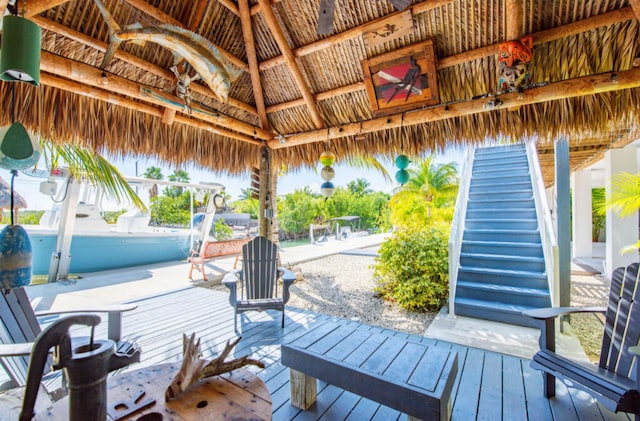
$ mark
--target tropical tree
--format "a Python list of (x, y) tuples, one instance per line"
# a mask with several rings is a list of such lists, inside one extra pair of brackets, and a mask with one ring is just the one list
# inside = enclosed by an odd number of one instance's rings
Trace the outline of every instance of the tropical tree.
[(359, 195), (363, 195), (371, 192), (370, 183), (364, 179), (359, 178), (355, 180), (348, 183), (347, 188), (353, 193)]
[(441, 164), (434, 163), (434, 156), (429, 156), (416, 166), (408, 169), (410, 177), (404, 185), (397, 189), (390, 202), (391, 212), (391, 221), (395, 226), (416, 227), (437, 223), (451, 221), (458, 188), (457, 168), (455, 163)]
[[(164, 176), (163, 175), (159, 167), (151, 166), (143, 174), (145, 178), (150, 179), (158, 180), (162, 180)], [(150, 199), (154, 198), (158, 196), (158, 186), (154, 183), (152, 187), (149, 190), (149, 195)]]
[[(634, 174), (624, 172), (615, 175), (612, 180), (612, 193), (610, 198), (606, 203), (606, 208), (618, 213), (619, 217), (624, 217), (637, 214), (640, 209), (640, 173)], [(636, 243), (625, 248), (624, 251), (630, 251), (640, 249), (640, 240)]]
[[(188, 173), (183, 170), (177, 169), (168, 177), (169, 181), (176, 182), (180, 182), (187, 183), (190, 181), (190, 177)], [(170, 186), (165, 189), (165, 194), (172, 197), (178, 197), (183, 193), (184, 189), (182, 186)]]

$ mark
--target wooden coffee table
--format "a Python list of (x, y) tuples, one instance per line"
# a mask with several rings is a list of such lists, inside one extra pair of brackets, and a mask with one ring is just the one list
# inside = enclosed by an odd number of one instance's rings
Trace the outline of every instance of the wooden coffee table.
[[(202, 380), (177, 399), (165, 403), (164, 396), (166, 389), (181, 366), (176, 363), (156, 365), (128, 372), (109, 378), (108, 383), (107, 400), (109, 405), (121, 400), (132, 401), (141, 389), (145, 391), (144, 395), (138, 402), (151, 398), (156, 400), (155, 404), (134, 413), (123, 419), (145, 421), (166, 419), (177, 420), (270, 420), (272, 416), (271, 396), (266, 386), (256, 375), (245, 369), (240, 369), (224, 375)], [(64, 398), (45, 411), (36, 415), (35, 420), (68, 420), (68, 398)]]

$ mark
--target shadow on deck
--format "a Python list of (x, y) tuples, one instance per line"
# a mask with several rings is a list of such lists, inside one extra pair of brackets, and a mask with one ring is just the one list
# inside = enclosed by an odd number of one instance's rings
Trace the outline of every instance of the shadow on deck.
[[(458, 351), (459, 367), (452, 394), (453, 408), (452, 420), (473, 420), (477, 419), (500, 420), (630, 420), (626, 414), (614, 414), (601, 406), (587, 394), (558, 382), (557, 397), (547, 400), (542, 393), (542, 374), (529, 368), (529, 360), (362, 324), (293, 308), (287, 308), (285, 329), (280, 328), (279, 313), (249, 313), (241, 316), (242, 339), (236, 348), (234, 358), (247, 354), (266, 363), (266, 369), (251, 367), (266, 384), (272, 394), (273, 420), (354, 420), (377, 419), (382, 420), (405, 419), (403, 414), (323, 382), (319, 382), (317, 401), (308, 411), (302, 411), (292, 406), (289, 400), (289, 370), (280, 364), (280, 345), (293, 340), (329, 321), (336, 321), (382, 335), (392, 335)], [(233, 313), (226, 293), (200, 288), (189, 288), (137, 301), (138, 309), (123, 316), (123, 336), (135, 339), (142, 348), (142, 362), (129, 368), (138, 368), (159, 363), (180, 361), (182, 349), (182, 334), (194, 332), (201, 338), (204, 357), (209, 358), (222, 350), (226, 341), (236, 336), (233, 330)]]

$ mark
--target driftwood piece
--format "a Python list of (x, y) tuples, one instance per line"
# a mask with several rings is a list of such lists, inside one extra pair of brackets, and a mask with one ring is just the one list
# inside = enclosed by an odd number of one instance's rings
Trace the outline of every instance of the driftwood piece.
[(183, 360), (179, 371), (165, 392), (165, 402), (174, 399), (186, 391), (191, 385), (204, 378), (222, 374), (249, 365), (254, 365), (264, 369), (265, 366), (261, 361), (249, 358), (245, 356), (225, 362), (225, 360), (229, 354), (241, 339), (239, 336), (234, 342), (227, 341), (224, 349), (217, 358), (209, 362), (203, 359), (200, 348), (200, 338), (196, 341), (195, 336), (195, 332), (189, 337), (183, 333)]

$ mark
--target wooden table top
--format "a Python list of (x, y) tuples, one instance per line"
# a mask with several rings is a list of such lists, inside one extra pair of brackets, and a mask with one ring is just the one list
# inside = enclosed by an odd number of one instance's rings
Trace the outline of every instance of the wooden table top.
[[(224, 375), (201, 380), (178, 398), (166, 403), (164, 397), (165, 391), (180, 367), (179, 363), (169, 363), (133, 370), (108, 379), (107, 394), (108, 406), (120, 400), (132, 401), (141, 389), (145, 391), (144, 395), (138, 402), (151, 398), (157, 401), (147, 408), (140, 410), (123, 419), (138, 421), (165, 420), (271, 420), (272, 414), (271, 396), (266, 386), (256, 375), (245, 369), (240, 369)], [(64, 398), (45, 411), (36, 415), (35, 420), (68, 420), (68, 398)]]

